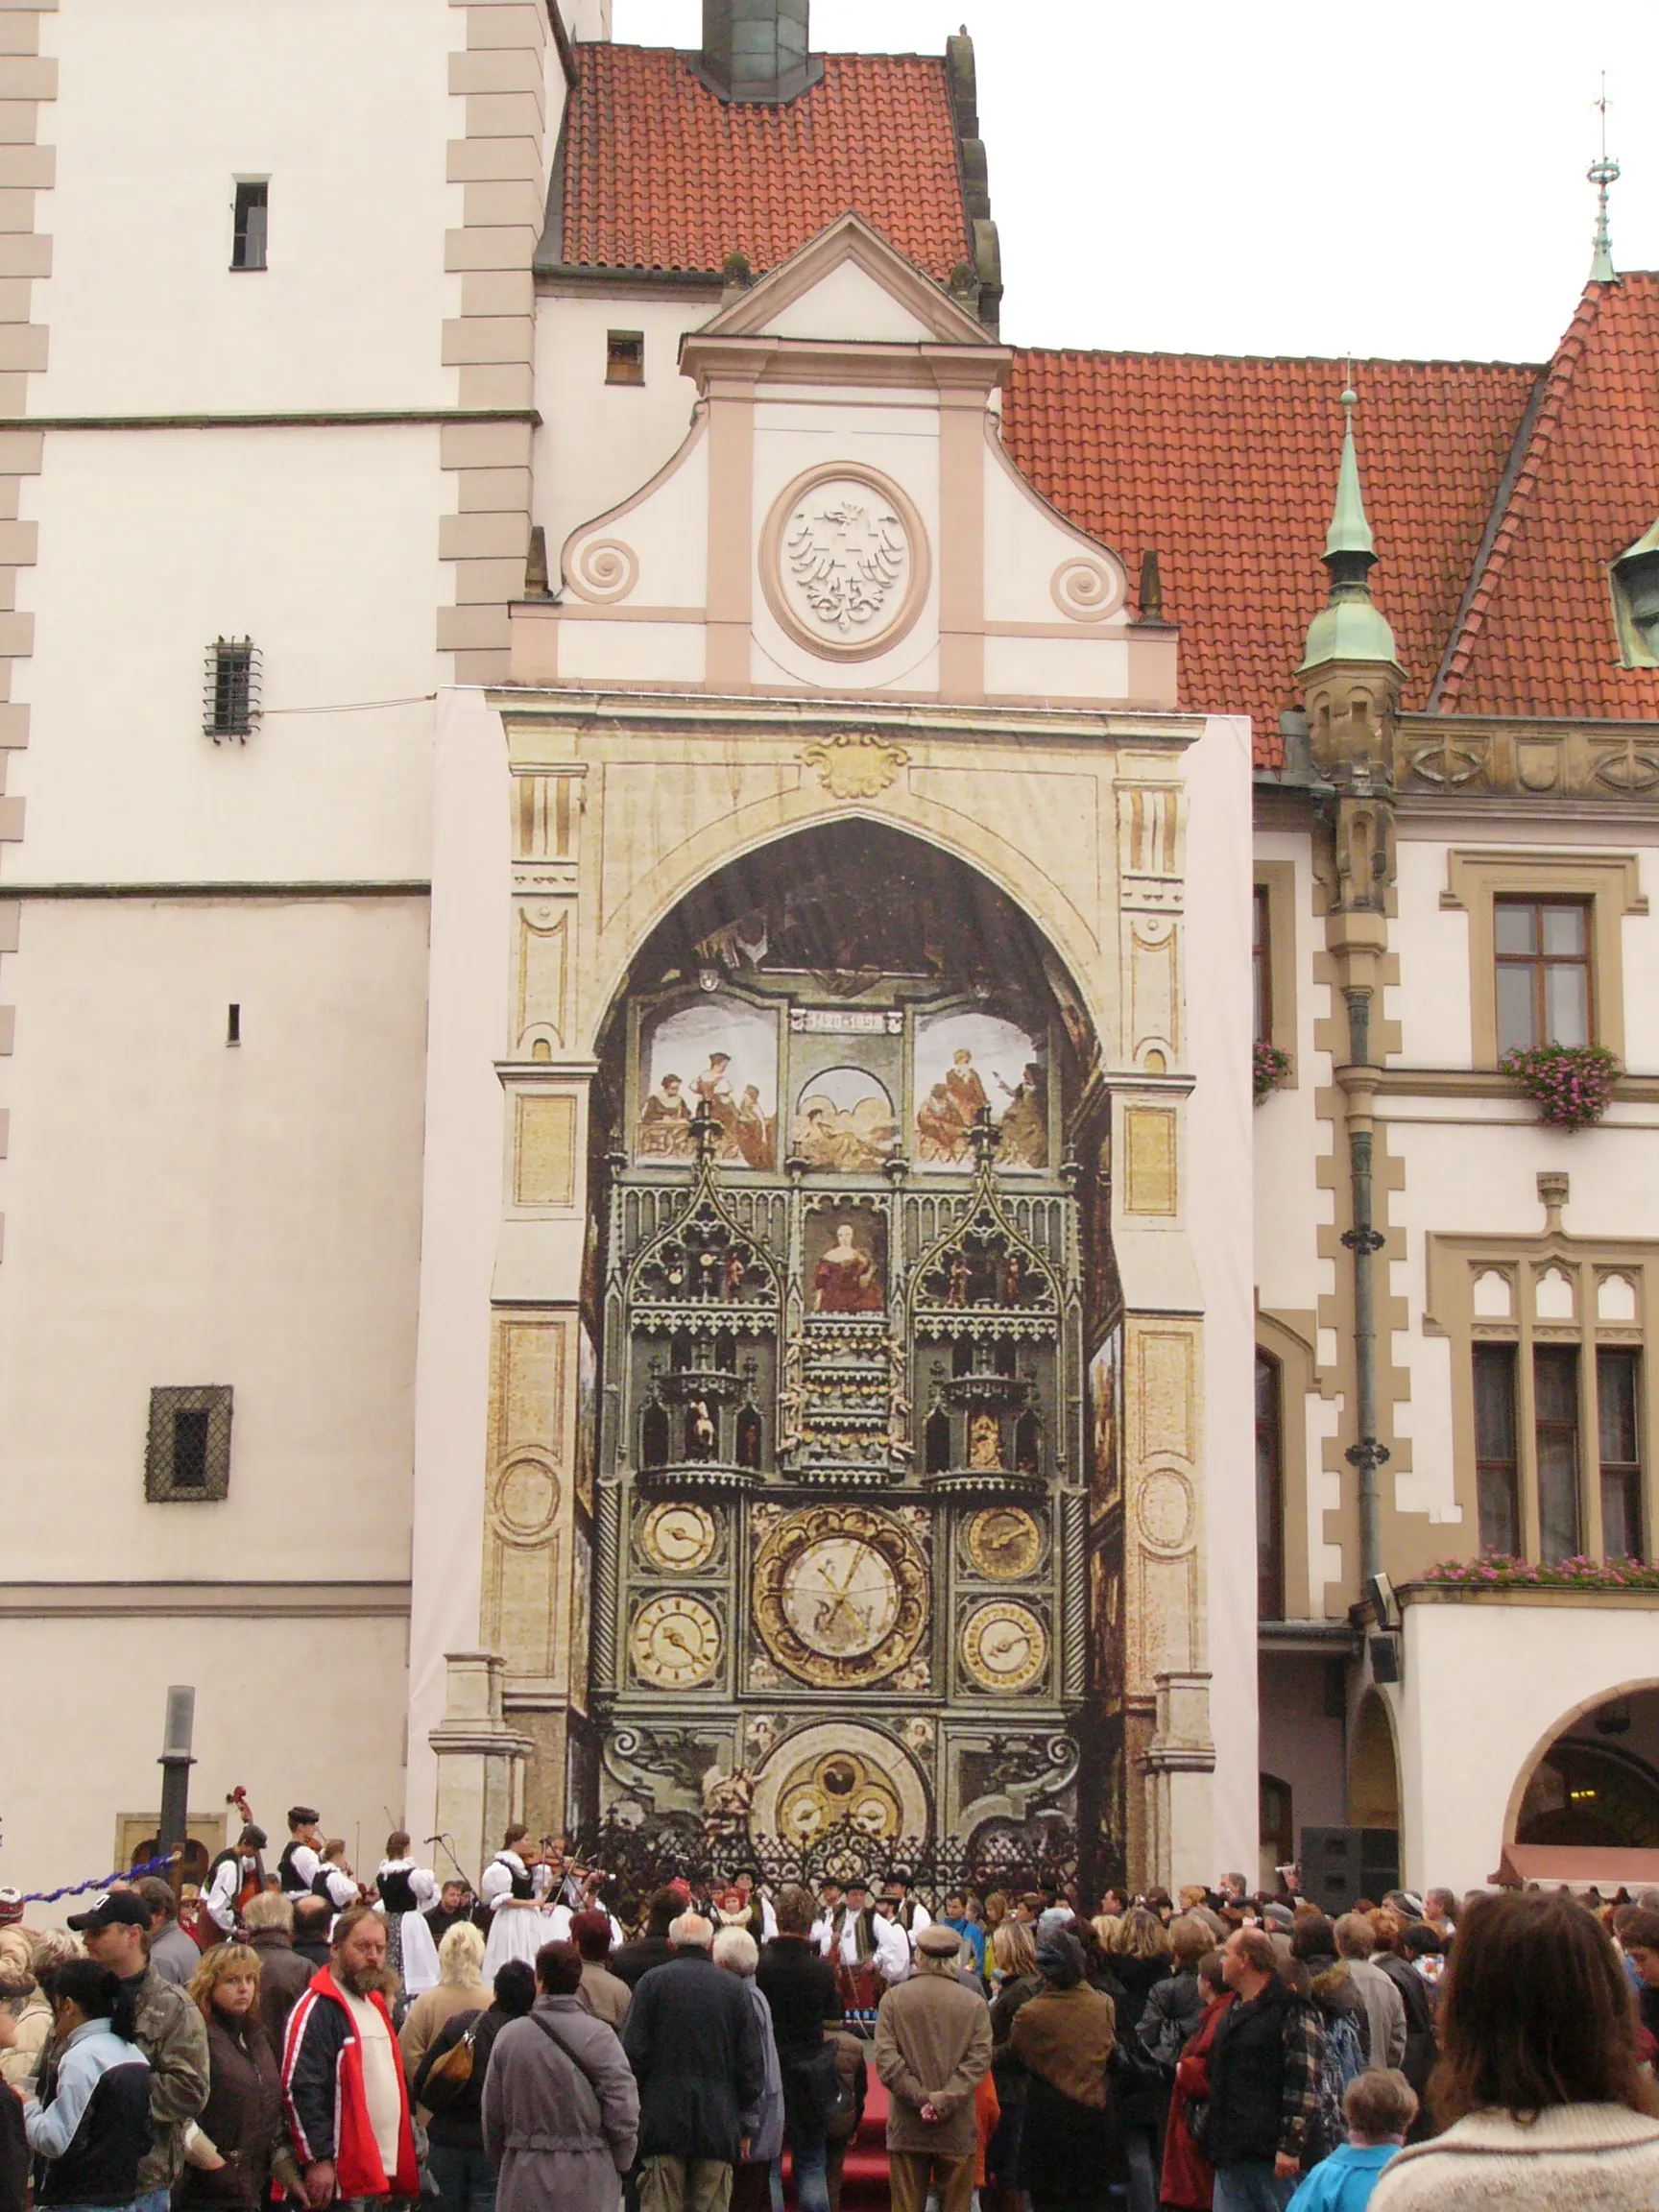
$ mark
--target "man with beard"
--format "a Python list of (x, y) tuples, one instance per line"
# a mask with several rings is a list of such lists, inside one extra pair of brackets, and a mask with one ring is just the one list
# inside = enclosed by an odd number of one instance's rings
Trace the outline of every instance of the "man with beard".
[(333, 1926), (329, 1964), (319, 1970), (290, 2017), (282, 2062), (283, 2102), (311, 2212), (337, 2202), (358, 2205), (417, 2197), (419, 2177), (400, 2056), (384, 1995), (386, 1928), (379, 1912), (360, 1905), (343, 1911)]

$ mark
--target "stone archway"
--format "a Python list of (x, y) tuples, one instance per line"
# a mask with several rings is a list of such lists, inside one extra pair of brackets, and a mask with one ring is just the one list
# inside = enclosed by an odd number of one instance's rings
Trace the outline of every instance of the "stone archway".
[(1635, 1678), (1578, 1702), (1542, 1736), (1516, 1777), (1505, 1812), (1503, 1842), (1589, 1848), (1659, 1848), (1659, 1678)]
[(1398, 1748), (1392, 1716), (1382, 1694), (1373, 1687), (1364, 1694), (1357, 1713), (1349, 1763), (1349, 1806), (1351, 1822), (1362, 1828), (1401, 1830), (1401, 1791)]
[(825, 1830), (842, 1825), (868, 1838), (874, 1853), (903, 1839), (921, 1839), (928, 1831), (928, 1795), (915, 1764), (897, 1742), (876, 1729), (830, 1720), (790, 1734), (778, 1744), (757, 1772), (750, 1824), (755, 1835), (783, 1839), (799, 1847), (809, 1847)]

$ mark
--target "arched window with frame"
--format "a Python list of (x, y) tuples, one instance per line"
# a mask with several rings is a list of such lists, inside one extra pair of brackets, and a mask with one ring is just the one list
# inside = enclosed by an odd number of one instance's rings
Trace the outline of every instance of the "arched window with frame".
[(1258, 1349), (1255, 1369), (1256, 1498), (1259, 1620), (1277, 1621), (1285, 1618), (1285, 1551), (1283, 1387), (1280, 1361)]

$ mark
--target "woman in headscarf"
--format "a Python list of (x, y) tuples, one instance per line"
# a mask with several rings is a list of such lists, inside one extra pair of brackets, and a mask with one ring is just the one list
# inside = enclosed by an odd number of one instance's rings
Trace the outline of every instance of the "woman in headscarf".
[(1020, 2137), (1019, 2184), (1028, 2193), (1034, 2212), (1085, 2212), (1109, 2204), (1113, 2186), (1126, 2179), (1127, 2166), (1112, 2103), (1108, 2065), (1116, 2039), (1114, 2001), (1085, 1984), (1082, 1947), (1069, 1932), (1045, 1932), (1036, 1948), (1036, 1963), (1044, 1986), (1019, 2008), (1009, 2032), (1010, 2049), (1026, 2073), (1025, 2114)]

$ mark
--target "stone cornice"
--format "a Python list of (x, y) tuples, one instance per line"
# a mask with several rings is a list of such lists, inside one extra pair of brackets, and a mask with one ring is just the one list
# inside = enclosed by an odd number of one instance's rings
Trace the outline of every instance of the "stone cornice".
[(1587, 721), (1522, 717), (1402, 714), (1393, 727), (1394, 780), (1403, 798), (1431, 795), (1449, 802), (1519, 799), (1547, 807), (1552, 803), (1592, 801), (1597, 806), (1618, 807), (1627, 817), (1633, 804), (1659, 802), (1659, 723), (1637, 721)]

